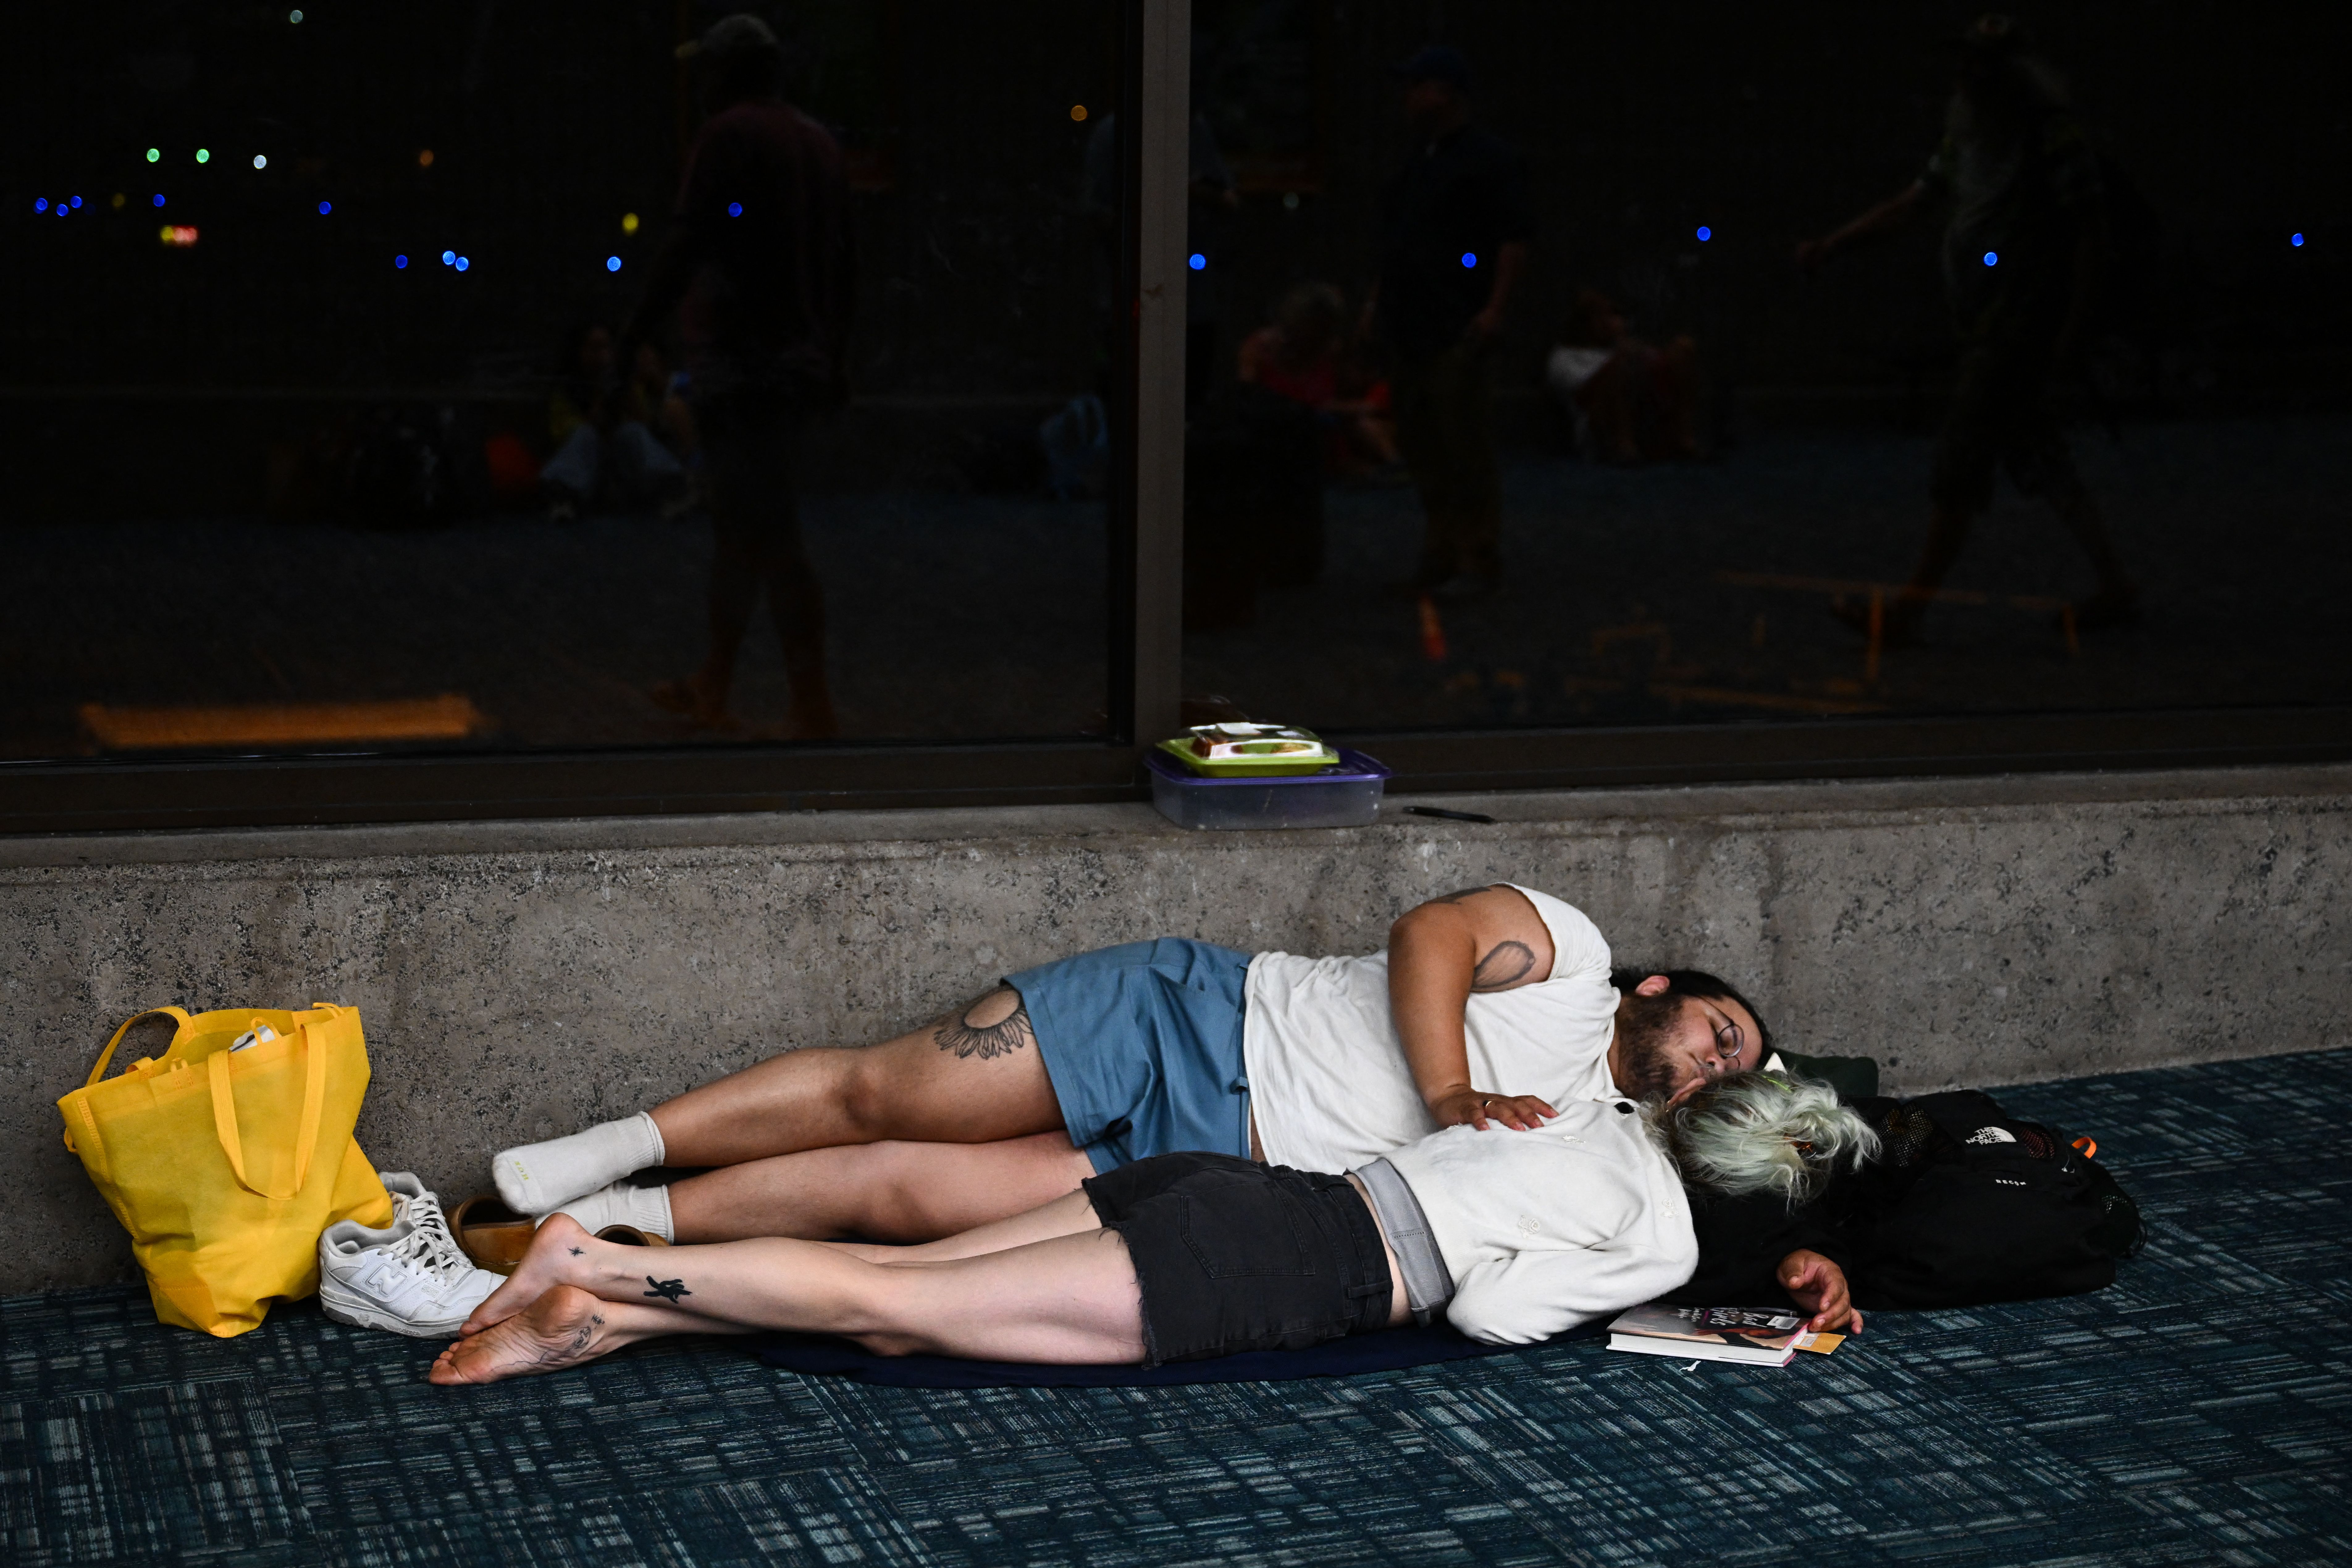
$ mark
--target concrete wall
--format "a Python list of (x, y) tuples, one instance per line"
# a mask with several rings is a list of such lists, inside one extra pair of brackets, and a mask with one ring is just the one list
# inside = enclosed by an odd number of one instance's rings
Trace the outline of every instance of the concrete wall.
[(1623, 962), (1703, 965), (1748, 986), (1787, 1042), (1809, 1052), (1874, 1054), (1902, 1092), (2352, 1044), (2343, 1004), (2352, 966), (2352, 767), (2286, 770), (1445, 797), (1505, 819), (1487, 827), (1401, 816), (1348, 832), (1184, 834), (1140, 806), (443, 826), (0, 841), (0, 1294), (100, 1281), (129, 1271), (128, 1247), (58, 1137), (53, 1099), (79, 1084), (110, 1026), (142, 1006), (352, 1003), (363, 1011), (375, 1077), (359, 1135), (380, 1166), (415, 1169), (451, 1202), (480, 1188), (489, 1151), (629, 1111), (781, 1048), (872, 1039), (940, 1012), (1009, 971), (1083, 948), (1162, 933), (1292, 951), (1370, 951), (1396, 913), (1434, 892), (1505, 878), (1553, 889), (1592, 914)]

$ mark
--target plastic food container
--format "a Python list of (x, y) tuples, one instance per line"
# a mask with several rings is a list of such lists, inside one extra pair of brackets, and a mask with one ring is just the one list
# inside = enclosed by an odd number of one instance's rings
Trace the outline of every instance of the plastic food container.
[(1157, 810), (1179, 826), (1197, 829), (1317, 828), (1360, 826), (1375, 822), (1390, 769), (1367, 755), (1341, 746), (1339, 763), (1318, 773), (1283, 777), (1223, 778), (1197, 775), (1174, 758), (1155, 749), (1144, 753)]

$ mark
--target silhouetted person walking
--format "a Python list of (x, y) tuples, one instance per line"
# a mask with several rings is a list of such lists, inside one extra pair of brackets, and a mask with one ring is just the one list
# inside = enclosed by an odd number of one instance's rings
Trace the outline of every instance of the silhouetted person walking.
[(755, 17), (736, 14), (679, 50), (703, 68), (709, 117), (691, 146), (675, 220), (628, 335), (632, 344), (646, 337), (674, 306), (678, 310), (716, 543), (709, 593), (709, 652), (698, 672), (655, 689), (655, 700), (708, 728), (731, 726), (727, 702), (740, 645), (764, 589), (777, 626), (790, 682), (792, 726), (799, 737), (832, 736), (838, 728), (824, 673), (823, 593), (799, 533), (796, 474), (800, 431), (808, 415), (846, 403), (845, 348), (854, 300), (847, 194), (840, 149), (828, 132), (782, 98), (783, 57), (772, 32)]
[(1498, 585), (1502, 481), (1494, 442), (1486, 357), (1526, 262), (1530, 231), (1524, 159), (1509, 145), (1471, 122), (1471, 73), (1458, 50), (1432, 46), (1398, 68), (1405, 82), (1404, 111), (1418, 145), (1386, 191), (1380, 271), (1367, 314), (1394, 353), (1394, 403), (1399, 443), (1427, 516), (1422, 560), (1407, 587), (1450, 596), (1481, 595)]
[(2106, 263), (2107, 223), (2098, 162), (2053, 70), (2029, 49), (2021, 30), (2006, 16), (1987, 14), (1965, 33), (1945, 139), (1921, 179), (1825, 237), (1799, 247), (1799, 263), (1811, 271), (1838, 251), (1911, 221), (1932, 200), (1948, 204), (1942, 267), (1960, 345), (1958, 375), (1935, 455), (1930, 529), (1910, 580), (1887, 610), (1884, 636), (1895, 646), (1915, 640), (1919, 620), (1958, 554), (1972, 522), (1990, 503), (1996, 469), (2004, 466), (2020, 492), (2050, 501), (2088, 555), (2099, 580), (2097, 593), (2074, 606), (2074, 625), (2085, 629), (2137, 620), (2137, 592), (2122, 564), (2097, 502), (2083, 483), (2048, 399), (2050, 380), (2077, 360)]

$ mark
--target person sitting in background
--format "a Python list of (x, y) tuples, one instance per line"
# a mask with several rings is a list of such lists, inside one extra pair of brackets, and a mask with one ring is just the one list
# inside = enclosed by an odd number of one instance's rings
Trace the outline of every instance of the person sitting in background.
[(588, 322), (574, 330), (566, 342), (562, 377), (549, 400), (549, 434), (555, 450), (539, 473), (552, 519), (572, 521), (583, 508), (602, 502), (634, 510), (680, 495), (687, 487), (687, 468), (655, 432), (656, 424), (668, 424), (669, 388), (657, 355), (646, 349), (625, 380), (618, 374), (613, 334), (603, 323)]
[(1291, 289), (1277, 304), (1271, 322), (1245, 339), (1239, 352), (1238, 378), (1244, 384), (1258, 386), (1316, 412), (1324, 428), (1323, 457), (1326, 472), (1337, 477), (1349, 477), (1393, 466), (1398, 460), (1388, 384), (1366, 373), (1352, 352), (1346, 303), (1339, 290), (1328, 283), (1307, 282)]
[[(1086, 1179), (1081, 1191), (936, 1243), (910, 1248), (766, 1237), (649, 1251), (599, 1239), (566, 1214), (548, 1220), (510, 1279), (479, 1306), (428, 1375), (437, 1384), (476, 1384), (570, 1367), (637, 1341), (667, 1334), (792, 1331), (843, 1334), (879, 1355), (926, 1353), (1047, 1363), (1157, 1365), (1252, 1351), (1294, 1349), (1441, 1315), (1465, 1334), (1486, 1343), (1528, 1344), (1653, 1299), (1686, 1280), (1698, 1262), (1685, 1187), (1729, 1197), (1768, 1191), (1802, 1198), (1876, 1149), (1877, 1136), (1826, 1087), (1751, 1071), (1721, 1078), (1672, 1110), (1664, 1099), (1581, 1101), (1538, 1129), (1453, 1125), (1339, 1176), (1210, 1153), (1171, 1152)], [(1820, 1302), (1814, 1329), (1858, 1328), (1849, 1306)]]
[(1595, 289), (1581, 289), (1547, 363), (1546, 381), (1573, 421), (1578, 451), (1594, 461), (1626, 464), (1696, 456), (1694, 422), (1699, 396), (1696, 344), (1685, 335), (1660, 348), (1633, 336), (1618, 305)]

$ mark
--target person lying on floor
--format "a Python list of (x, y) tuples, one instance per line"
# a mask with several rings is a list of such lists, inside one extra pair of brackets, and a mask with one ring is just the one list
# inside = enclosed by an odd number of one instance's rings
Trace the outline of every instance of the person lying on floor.
[[(793, 1331), (841, 1334), (877, 1354), (927, 1353), (1024, 1363), (1154, 1365), (1251, 1351), (1296, 1348), (1442, 1314), (1464, 1333), (1490, 1343), (1529, 1343), (1671, 1291), (1698, 1263), (1685, 1184), (1726, 1195), (1769, 1192), (1799, 1200), (1876, 1148), (1876, 1135), (1826, 1087), (1761, 1071), (1727, 1076), (1673, 1106), (1659, 1099), (1572, 1101), (1538, 1130), (1460, 1125), (1430, 1134), (1348, 1175), (1318, 1174), (1215, 1152), (1161, 1154), (1085, 1179), (1080, 1191), (942, 1241), (906, 1247), (767, 1238), (652, 1250), (601, 1241), (565, 1214), (546, 1221), (513, 1277), (479, 1307), (429, 1373), (435, 1384), (470, 1384), (561, 1369), (663, 1333)], [(1822, 1326), (1861, 1327), (1849, 1310)]]
[[(1697, 971), (1612, 973), (1610, 950), (1591, 920), (1556, 897), (1499, 883), (1430, 900), (1394, 922), (1384, 954), (1314, 958), (1171, 939), (1111, 947), (1017, 973), (962, 1009), (876, 1047), (790, 1050), (622, 1121), (495, 1155), (492, 1173), (502, 1201), (524, 1215), (564, 1211), (593, 1232), (622, 1223), (674, 1242), (714, 1242), (767, 1237), (927, 1242), (1024, 1212), (1132, 1161), (1169, 1152), (1207, 1151), (1313, 1171), (1349, 1171), (1445, 1127), (1539, 1127), (1567, 1103), (1623, 1096), (1681, 1100), (1727, 1074), (1765, 1065), (1770, 1040), (1754, 1007), (1724, 981)], [(631, 1173), (663, 1164), (708, 1172), (666, 1186), (628, 1184)]]

